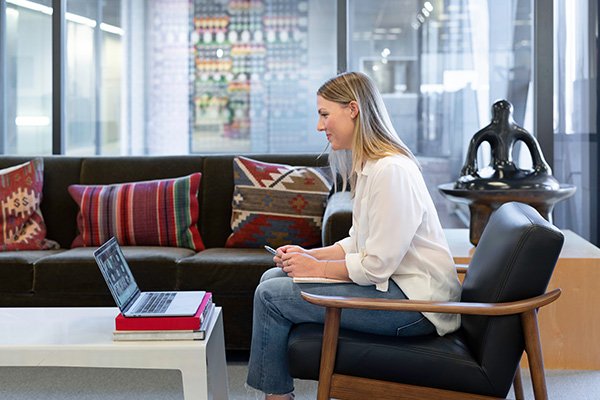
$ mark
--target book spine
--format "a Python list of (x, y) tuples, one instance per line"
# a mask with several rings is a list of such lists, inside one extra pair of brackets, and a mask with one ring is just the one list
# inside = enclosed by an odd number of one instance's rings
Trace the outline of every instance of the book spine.
[(212, 293), (208, 291), (205, 297), (206, 303), (203, 300), (203, 304), (200, 307), (202, 311), (201, 314), (201, 323), (205, 321), (210, 310), (212, 305), (214, 305), (212, 299)]
[(200, 330), (205, 331), (207, 330), (212, 318), (213, 311), (214, 311), (216, 307), (214, 303), (211, 302), (207, 308), (207, 312), (205, 318), (202, 323), (201, 326)]
[(205, 331), (198, 331), (182, 332), (172, 331), (174, 332), (166, 331), (115, 331), (113, 334), (113, 341), (151, 341), (174, 340), (204, 340), (205, 336)]

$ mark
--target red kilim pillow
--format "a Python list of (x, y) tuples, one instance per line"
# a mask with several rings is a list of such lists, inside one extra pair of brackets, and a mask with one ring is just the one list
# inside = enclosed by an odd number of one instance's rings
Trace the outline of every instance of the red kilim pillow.
[(328, 168), (299, 167), (262, 162), (237, 156), (234, 160), (234, 178), (235, 184), (232, 205), (231, 234), (226, 243), (226, 247), (235, 247), (258, 248), (266, 244), (276, 247), (286, 244), (295, 244), (308, 247), (320, 245), (323, 214), (332, 182)]
[(0, 237), (0, 251), (21, 250), (41, 250), (59, 247), (58, 243), (46, 239), (46, 228), (40, 208), (42, 199), (43, 177), (44, 170), (43, 159), (37, 158), (31, 161), (12, 167), (0, 170), (0, 201), (2, 210), (0, 216), (0, 223), (2, 230)]
[(203, 250), (204, 246), (197, 227), (199, 208), (197, 195), (201, 178), (201, 173), (195, 173), (188, 176), (179, 178), (108, 185), (70, 185), (69, 192), (80, 208), (77, 220), (79, 234), (72, 243), (72, 247), (98, 246), (114, 236), (121, 245), (159, 246), (190, 248), (197, 251)]

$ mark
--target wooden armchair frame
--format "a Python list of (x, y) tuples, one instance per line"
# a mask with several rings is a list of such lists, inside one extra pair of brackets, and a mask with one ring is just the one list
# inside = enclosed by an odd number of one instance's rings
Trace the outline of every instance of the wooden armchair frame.
[[(458, 400), (495, 399), (493, 397), (397, 383), (349, 376), (333, 373), (337, 349), (341, 312), (344, 308), (395, 311), (411, 311), (491, 316), (521, 315), (525, 348), (528, 358), (535, 400), (547, 400), (547, 392), (537, 318), (538, 309), (556, 300), (561, 294), (560, 288), (539, 296), (514, 302), (492, 303), (441, 302), (408, 300), (394, 300), (324, 296), (313, 295), (305, 292), (300, 293), (304, 299), (313, 304), (326, 307), (326, 312), (322, 348), (317, 399), (324, 400), (332, 397), (344, 400), (361, 400), (367, 398), (374, 398), (383, 400), (402, 399), (410, 400), (425, 399), (442, 399)], [(519, 368), (517, 368), (514, 384), (517, 400), (523, 399), (523, 394)], [(466, 273), (466, 268), (458, 267), (458, 273)]]

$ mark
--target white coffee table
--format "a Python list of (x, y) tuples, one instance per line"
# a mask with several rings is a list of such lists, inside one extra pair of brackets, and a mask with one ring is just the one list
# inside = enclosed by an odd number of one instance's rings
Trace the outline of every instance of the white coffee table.
[(221, 307), (217, 307), (213, 315), (205, 340), (183, 341), (161, 341), (115, 342), (111, 339), (114, 328), (114, 319), (118, 312), (118, 308), (0, 308), (0, 366), (89, 367), (156, 369), (180, 370), (182, 375), (184, 399), (228, 399), (227, 379)]

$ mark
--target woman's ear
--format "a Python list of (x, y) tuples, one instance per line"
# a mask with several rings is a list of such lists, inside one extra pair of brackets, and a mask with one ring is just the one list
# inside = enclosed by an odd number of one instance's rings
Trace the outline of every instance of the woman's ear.
[(358, 105), (356, 101), (351, 101), (349, 104), (351, 114), (350, 114), (353, 119), (357, 117), (359, 113), (359, 110)]

